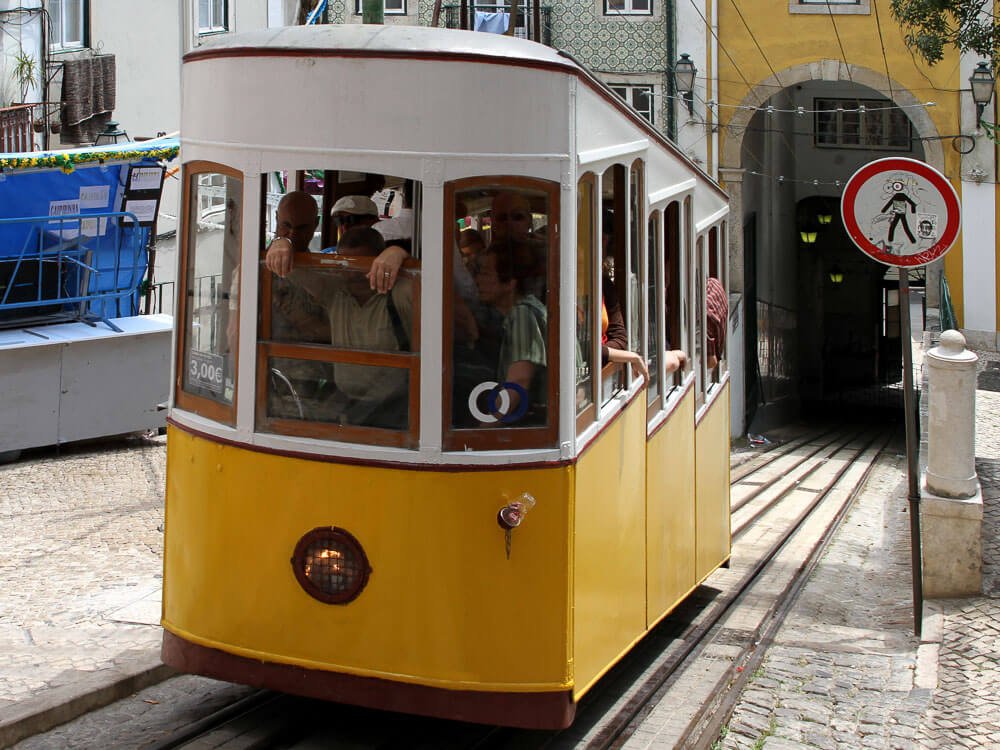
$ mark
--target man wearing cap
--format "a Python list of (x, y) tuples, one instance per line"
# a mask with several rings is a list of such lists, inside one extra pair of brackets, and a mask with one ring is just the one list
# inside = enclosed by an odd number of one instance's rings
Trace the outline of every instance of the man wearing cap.
[[(362, 195), (341, 196), (331, 208), (331, 217), (335, 223), (338, 239), (348, 230), (357, 227), (371, 227), (379, 223), (379, 215), (377, 205), (369, 198)], [(367, 275), (372, 289), (380, 293), (386, 293), (391, 289), (395, 282), (403, 262), (409, 255), (406, 249), (397, 244), (390, 244), (372, 263), (371, 269)], [(267, 251), (266, 262), (267, 266), (280, 276), (286, 276), (294, 267), (294, 252), (298, 249), (287, 243), (271, 244)], [(388, 243), (400, 238), (394, 237), (384, 237)]]

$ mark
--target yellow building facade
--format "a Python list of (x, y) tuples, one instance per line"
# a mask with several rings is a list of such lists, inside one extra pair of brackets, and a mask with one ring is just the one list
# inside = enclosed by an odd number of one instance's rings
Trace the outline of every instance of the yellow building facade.
[[(947, 325), (948, 301), (971, 346), (995, 349), (1000, 321), (996, 235), (996, 146), (978, 126), (968, 78), (979, 59), (948, 50), (942, 62), (930, 67), (909, 51), (887, 0), (823, 3), (788, 0), (723, 0), (705, 4), (704, 39), (693, 39), (689, 45), (705, 49), (704, 97), (696, 102), (687, 126), (704, 125), (707, 139), (718, 151), (709, 156), (732, 199), (733, 217), (730, 235), (733, 289), (742, 293), (748, 427), (760, 404), (830, 405), (845, 395), (892, 382), (897, 375), (900, 344), (898, 275), (864, 256), (851, 244), (840, 219), (839, 203), (845, 182), (862, 164), (891, 155), (923, 160), (946, 175), (961, 199), (962, 234), (947, 256), (911, 278), (916, 300), (925, 295), (929, 324), (938, 308)], [(995, 97), (985, 109), (984, 120), (995, 121)], [(682, 52), (686, 42), (682, 30), (677, 45)]]

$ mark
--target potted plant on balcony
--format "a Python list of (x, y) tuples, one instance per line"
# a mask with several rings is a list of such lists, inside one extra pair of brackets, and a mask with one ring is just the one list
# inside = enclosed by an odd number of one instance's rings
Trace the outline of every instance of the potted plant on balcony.
[(18, 84), (20, 90), (22, 104), (27, 99), (28, 91), (38, 83), (38, 61), (31, 54), (22, 50), (14, 57), (14, 62), (13, 75)]

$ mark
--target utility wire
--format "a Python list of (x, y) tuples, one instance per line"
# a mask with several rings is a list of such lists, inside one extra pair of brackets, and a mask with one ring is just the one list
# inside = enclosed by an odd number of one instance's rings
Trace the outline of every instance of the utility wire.
[(885, 68), (887, 83), (889, 91), (889, 98), (894, 101), (895, 97), (892, 84), (892, 77), (889, 70), (883, 34), (880, 19), (877, 0), (874, 4), (876, 25), (879, 37), (881, 52)]
[(774, 78), (780, 88), (784, 88), (778, 75), (761, 46), (756, 36), (750, 27), (739, 7), (736, 0), (731, 0), (732, 5), (755, 45), (764, 61)]
[[(849, 79), (853, 84), (853, 75), (850, 67), (839, 31), (831, 5), (828, 1), (827, 6), (828, 14), (832, 24), (846, 69), (848, 74)], [(877, 9), (877, 0), (875, 0), (876, 4)]]

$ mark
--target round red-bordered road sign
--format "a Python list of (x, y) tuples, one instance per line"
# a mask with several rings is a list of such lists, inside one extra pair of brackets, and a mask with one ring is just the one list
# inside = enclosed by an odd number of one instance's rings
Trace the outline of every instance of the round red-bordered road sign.
[(913, 267), (925, 265), (941, 257), (951, 248), (958, 236), (960, 225), (960, 205), (957, 193), (945, 176), (925, 163), (910, 158), (890, 157), (873, 161), (861, 167), (848, 180), (841, 199), (841, 211), (844, 225), (850, 238), (866, 255), (884, 264), (901, 267)]

